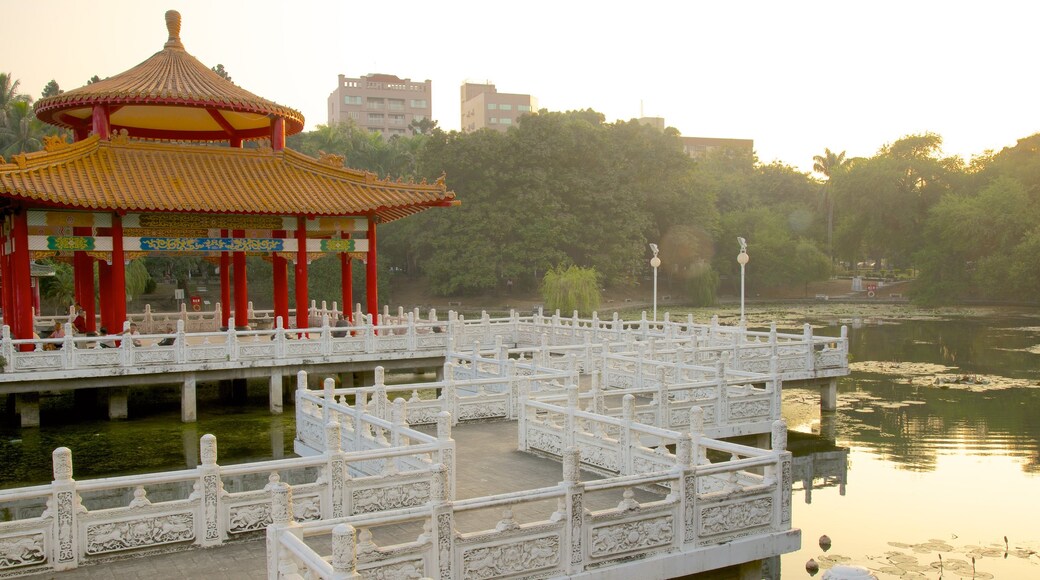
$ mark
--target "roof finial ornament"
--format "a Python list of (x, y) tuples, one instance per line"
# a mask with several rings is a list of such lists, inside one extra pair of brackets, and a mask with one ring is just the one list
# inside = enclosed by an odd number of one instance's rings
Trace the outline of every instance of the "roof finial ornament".
[(164, 14), (169, 35), (168, 41), (165, 43), (164, 48), (172, 48), (185, 49), (180, 39), (181, 17), (180, 13), (175, 10), (169, 10)]

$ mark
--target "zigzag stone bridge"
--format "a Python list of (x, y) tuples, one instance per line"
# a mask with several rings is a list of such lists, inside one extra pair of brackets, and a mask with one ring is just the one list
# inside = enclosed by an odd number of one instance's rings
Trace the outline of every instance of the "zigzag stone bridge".
[[(219, 467), (214, 437), (203, 436), (200, 466), (192, 470), (82, 481), (73, 480), (69, 450), (56, 449), (52, 484), (0, 492), (0, 504), (13, 518), (0, 524), (0, 573), (21, 574), (73, 569), (130, 554), (229, 545), (266, 529), (266, 572), (269, 578), (632, 578), (668, 578), (737, 565), (749, 579), (764, 574), (757, 562), (798, 548), (801, 534), (791, 523), (792, 464), (779, 405), (782, 379), (830, 379), (848, 372), (846, 337), (813, 337), (810, 330), (795, 335), (665, 320), (661, 323), (513, 315), (503, 319), (425, 321), (406, 316), (403, 325), (362, 326), (341, 337), (326, 321), (310, 338), (290, 339), (278, 327), (269, 334), (229, 333), (219, 347), (205, 340), (198, 351), (184, 335), (173, 359), (154, 363), (162, 369), (177, 365), (261, 367), (250, 345), (289, 365), (352, 363), (406, 350), (443, 363), (441, 380), (410, 385), (385, 385), (382, 367), (373, 370), (372, 385), (340, 387), (327, 378), (320, 390), (310, 389), (305, 371), (296, 379), (296, 458)], [(513, 436), (477, 437), (477, 451), (458, 449), (452, 431), (499, 424)], [(512, 490), (487, 489), (458, 463), (466, 459), (514, 483)], [(28, 373), (34, 356), (55, 356), (51, 350), (17, 353), (5, 342), (10, 358), (4, 376)], [(481, 451), (504, 440), (526, 464), (497, 463)], [(531, 460), (563, 462), (562, 477), (527, 478)], [(152, 348), (136, 348), (125, 336), (117, 351), (123, 363)], [(765, 449), (718, 440), (738, 435), (759, 435)], [(67, 370), (120, 376), (113, 363)], [(208, 353), (213, 362), (199, 362), (191, 353)], [(73, 354), (58, 352), (69, 363), (81, 362)]]

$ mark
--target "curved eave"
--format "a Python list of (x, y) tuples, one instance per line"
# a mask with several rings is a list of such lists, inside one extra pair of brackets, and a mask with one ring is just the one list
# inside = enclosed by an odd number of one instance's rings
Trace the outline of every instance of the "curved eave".
[[(272, 116), (279, 116), (285, 119), (285, 132), (287, 136), (302, 132), (305, 118), (298, 112), (287, 108), (279, 112), (273, 112), (262, 107), (252, 106), (248, 103), (229, 103), (224, 101), (198, 100), (183, 98), (149, 99), (131, 97), (107, 98), (85, 98), (68, 101), (67, 106), (56, 106), (40, 107), (36, 114), (39, 119), (53, 125), (74, 130), (91, 127), (92, 121), (90, 114), (94, 105), (100, 104), (115, 109), (110, 127), (114, 131), (126, 129), (129, 137), (147, 139), (192, 140), (213, 141), (235, 137), (246, 139), (270, 137)], [(128, 109), (134, 107), (160, 108), (165, 107), (184, 107), (208, 111), (254, 114), (263, 116), (268, 120), (266, 126), (247, 128), (234, 127), (232, 123), (223, 124), (212, 119), (212, 130), (181, 130), (159, 129), (119, 123), (119, 112), (126, 114)]]
[(289, 149), (282, 152), (137, 142), (122, 144), (99, 140), (96, 136), (56, 150), (17, 157), (12, 164), (0, 165), (0, 195), (22, 205), (125, 212), (230, 213), (248, 214), (325, 216), (376, 215), (382, 223), (392, 221), (430, 208), (457, 205), (454, 193), (447, 190), (442, 181), (428, 185), (380, 180), (370, 173), (329, 165)]

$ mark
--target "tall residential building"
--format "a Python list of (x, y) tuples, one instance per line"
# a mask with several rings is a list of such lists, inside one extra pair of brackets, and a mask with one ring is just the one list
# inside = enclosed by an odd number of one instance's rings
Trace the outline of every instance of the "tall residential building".
[(486, 127), (503, 132), (516, 123), (520, 116), (537, 110), (537, 100), (529, 95), (521, 94), (499, 93), (494, 84), (484, 84), (464, 83), (461, 87), (461, 121), (460, 125), (462, 132), (472, 132)]
[(432, 81), (415, 82), (388, 74), (371, 74), (357, 78), (348, 78), (341, 74), (338, 77), (338, 86), (328, 99), (328, 121), (330, 125), (351, 119), (358, 126), (373, 132), (379, 132), (386, 138), (395, 135), (410, 135), (407, 128), (412, 121), (432, 118)]

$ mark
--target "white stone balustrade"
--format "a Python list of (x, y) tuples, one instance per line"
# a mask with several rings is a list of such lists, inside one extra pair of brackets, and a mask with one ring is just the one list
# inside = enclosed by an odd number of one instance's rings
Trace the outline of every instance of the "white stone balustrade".
[[(628, 449), (620, 453), (630, 458), (624, 474), (588, 482), (580, 481), (578, 465), (596, 466), (585, 441), (569, 440), (563, 424), (558, 432), (561, 447), (556, 450), (563, 462), (563, 478), (559, 486), (450, 502), (437, 500), (437, 494), (424, 506), (317, 522), (298, 523), (287, 516), (268, 528), (268, 578), (435, 577), (447, 579), (506, 577), (579, 576), (586, 572), (624, 564), (626, 577), (636, 577), (643, 571), (654, 577), (671, 577), (698, 570), (694, 564), (726, 551), (725, 557), (747, 562), (768, 550), (785, 550), (797, 545), (799, 532), (790, 528), (791, 495), (790, 490), (791, 457), (775, 433), (787, 433), (782, 421), (774, 424), (774, 451), (762, 450), (635, 424), (629, 412), (622, 422), (578, 412), (573, 395), (565, 408), (528, 403), (529, 412), (566, 414), (569, 427), (601, 420), (615, 425), (624, 435), (611, 445)], [(425, 532), (412, 542), (377, 546), (367, 529), (410, 521), (424, 522)], [(454, 521), (464, 512), (499, 507), (508, 508), (493, 529), (458, 533)], [(518, 505), (555, 498), (558, 508), (541, 521), (518, 523), (511, 515)], [(587, 493), (612, 493), (620, 500), (615, 508), (591, 511), (584, 506)], [(332, 557), (322, 556), (309, 547), (306, 539), (332, 534)], [(636, 501), (633, 488), (661, 490), (655, 501)], [(295, 490), (287, 486), (274, 500), (288, 505)], [(708, 449), (724, 454), (730, 459), (712, 463), (707, 460)], [(655, 438), (656, 449), (644, 446), (645, 437)], [(676, 454), (667, 452), (666, 443), (676, 444)], [(289, 514), (289, 509), (274, 507), (275, 512)]]
[(23, 573), (66, 569), (121, 553), (160, 548), (219, 545), (238, 535), (263, 530), (271, 520), (272, 493), (288, 480), (294, 484), (296, 498), (291, 516), (295, 521), (312, 521), (425, 504), (436, 487), (444, 498), (442, 480), (445, 472), (440, 462), (453, 461), (454, 443), (447, 434), (443, 439), (408, 430), (405, 425), (397, 425), (399, 449), (388, 445), (379, 450), (355, 451), (342, 449), (339, 424), (331, 422), (324, 427), (330, 444), (321, 455), (227, 466), (218, 466), (216, 439), (211, 435), (202, 436), (200, 447), (201, 464), (195, 469), (78, 481), (73, 478), (71, 451), (61, 447), (53, 452), (54, 481), (48, 485), (0, 491), (0, 506), (12, 519), (0, 523), (0, 575), (9, 570)]

